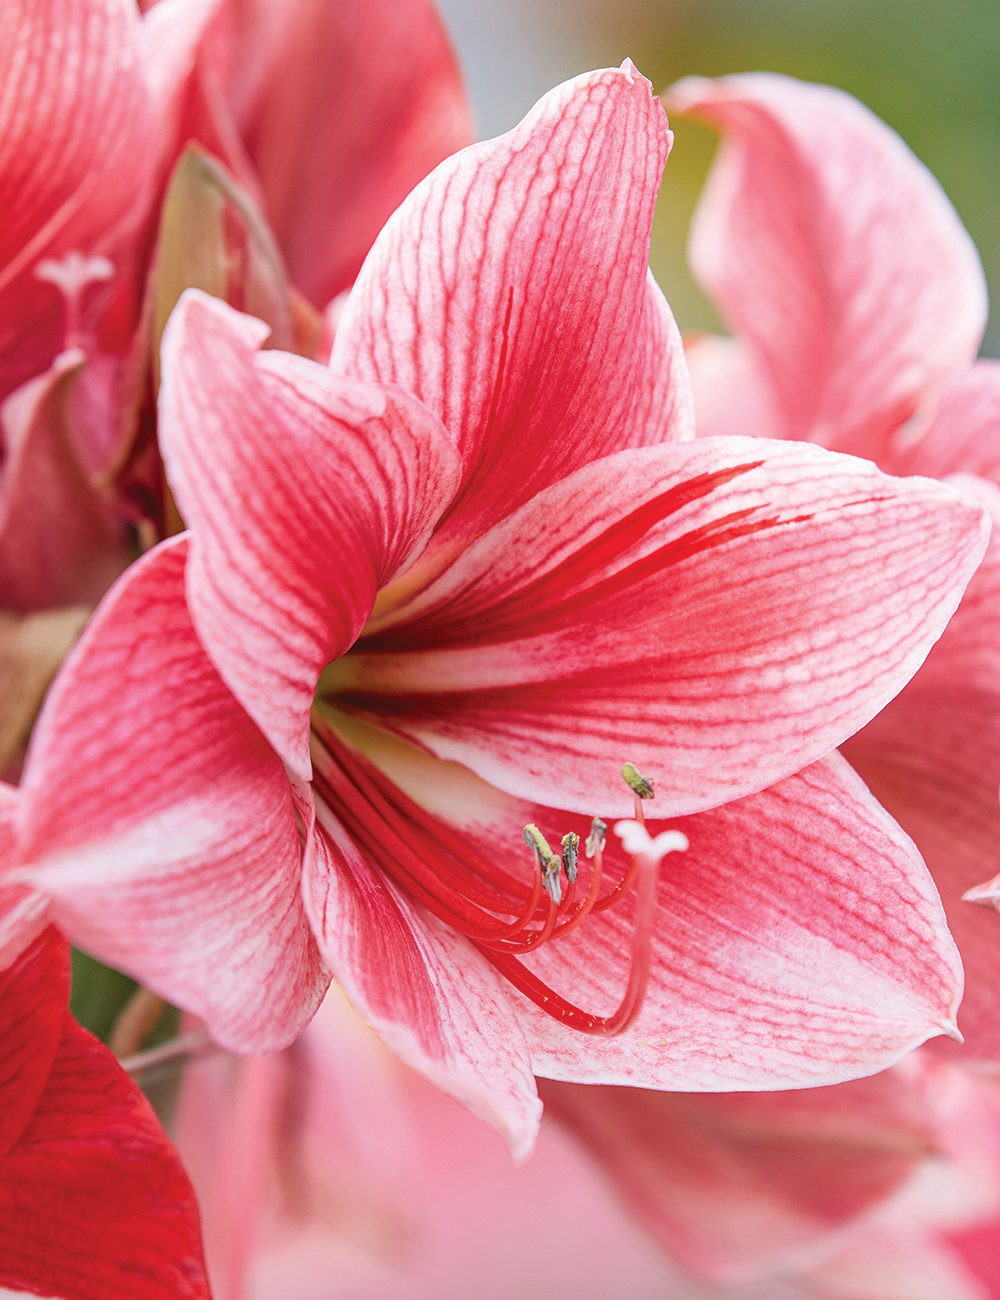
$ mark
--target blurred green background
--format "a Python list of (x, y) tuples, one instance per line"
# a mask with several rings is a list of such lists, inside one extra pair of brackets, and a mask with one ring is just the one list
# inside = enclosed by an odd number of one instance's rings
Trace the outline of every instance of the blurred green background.
[[(980, 249), (993, 297), (1000, 301), (1000, 0), (616, 0), (440, 0), (466, 69), (482, 135), (491, 135), (510, 127), (546, 88), (589, 67), (619, 64), (627, 54), (658, 89), (687, 74), (717, 75), (745, 70), (771, 70), (840, 86), (858, 97), (895, 128), (941, 181)], [(651, 262), (683, 329), (718, 327), (714, 313), (687, 273), (684, 251), (688, 223), (715, 145), (708, 130), (679, 120), (658, 207)], [(991, 323), (982, 352), (1000, 357), (1000, 311)]]

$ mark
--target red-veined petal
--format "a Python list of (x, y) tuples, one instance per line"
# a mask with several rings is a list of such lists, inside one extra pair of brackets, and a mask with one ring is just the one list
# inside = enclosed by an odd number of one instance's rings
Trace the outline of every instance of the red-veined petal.
[(610, 450), (690, 436), (690, 397), (679, 336), (662, 295), (648, 276), (647, 261), (654, 200), (670, 142), (666, 119), (647, 82), (626, 62), (622, 69), (589, 73), (549, 92), (513, 132), (463, 151), (439, 166), (391, 217), (362, 269), (336, 333), (331, 367), (370, 380), (398, 384), (424, 401), (455, 437), (464, 459), (464, 490), (437, 545), (449, 554), (542, 488)]
[(516, 1155), (527, 1155), (535, 1140), (541, 1113), (524, 1035), (507, 995), (507, 986), (466, 939), (432, 917), (369, 865), (333, 816), (322, 804), (318, 806), (319, 825), (303, 878), (305, 900), (320, 947), (336, 979), (356, 1009), (402, 1059), (500, 1131)]
[(662, 815), (696, 811), (762, 789), (821, 756), (871, 718), (910, 678), (949, 619), (986, 545), (989, 518), (977, 504), (930, 480), (888, 478), (869, 464), (804, 444), (743, 439), (706, 440), (626, 451), (586, 467), (538, 496), (476, 542), (384, 632), (370, 636), (332, 668), (327, 685), (353, 707), (381, 714), (386, 724), (514, 794), (587, 813), (628, 815), (631, 796), (616, 774), (627, 758), (656, 781)]
[(106, 599), (59, 674), (35, 731), (23, 785), (17, 877), (50, 897), (52, 916), (75, 943), (204, 1019), (218, 1042), (240, 1051), (269, 1051), (290, 1043), (311, 1017), (328, 982), (299, 899), (300, 850), (291, 792), (279, 759), (221, 681), (197, 640), (186, 609), (183, 584), (187, 537), (166, 544), (131, 568)]
[(370, 614), (377, 590), (420, 551), (459, 482), (457, 458), (448, 438), (428, 411), (403, 392), (340, 378), (326, 368), (285, 353), (257, 351), (266, 327), (195, 291), (188, 291), (175, 310), (164, 336), (159, 435), (171, 483), (193, 536), (186, 586), (194, 624), (217, 670), (289, 766), (307, 779), (309, 713), (321, 669), (350, 646)]
[[(135, 37), (139, 14), (120, 0), (11, 0), (0, 11), (0, 209), (5, 215), (0, 237), (0, 398), (47, 368), (62, 347), (66, 325), (64, 301), (56, 286), (34, 277), (39, 258), (57, 259), (72, 252), (109, 258), (120, 273), (131, 255), (130, 242), (145, 214), (156, 154), (148, 147), (154, 124)], [(108, 298), (107, 288), (89, 286), (79, 306), (88, 314)]]

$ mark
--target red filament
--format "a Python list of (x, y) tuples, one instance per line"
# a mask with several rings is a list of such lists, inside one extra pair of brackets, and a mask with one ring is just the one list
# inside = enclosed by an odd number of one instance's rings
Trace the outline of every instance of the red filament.
[[(597, 843), (587, 894), (575, 903), (576, 885), (570, 882), (559, 905), (543, 889), (542, 867), (536, 853), (532, 883), (517, 878), (471, 844), (461, 832), (418, 805), (365, 756), (344, 741), (323, 718), (314, 719), (314, 731), (320, 743), (314, 765), (314, 788), (367, 857), (434, 915), (470, 939), (484, 955), (518, 990), (556, 1020), (584, 1033), (609, 1036), (623, 1033), (636, 1019), (646, 994), (651, 964), (658, 863), (634, 856), (622, 880), (602, 898), (598, 897), (603, 875), (603, 844)], [(588, 917), (617, 904), (635, 884), (637, 894), (628, 984), (618, 1009), (608, 1017), (594, 1016), (566, 1001), (517, 958), (573, 931)], [(635, 797), (636, 819), (644, 822), (641, 800)]]

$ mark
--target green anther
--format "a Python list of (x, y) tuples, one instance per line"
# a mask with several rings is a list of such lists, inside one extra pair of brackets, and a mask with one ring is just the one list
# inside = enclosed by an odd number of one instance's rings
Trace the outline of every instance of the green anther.
[(621, 771), (622, 777), (637, 796), (642, 799), (650, 799), (654, 797), (654, 789), (653, 782), (648, 778), (644, 777), (633, 763), (626, 762)]
[(598, 850), (603, 849), (606, 840), (607, 824), (600, 817), (593, 817), (590, 832), (585, 843), (585, 849), (587, 858), (593, 858)]
[(571, 883), (577, 879), (578, 871), (578, 863), (580, 836), (573, 832), (569, 832), (562, 837), (562, 865), (568, 879)]
[(541, 865), (543, 869), (550, 869), (557, 861), (555, 856), (542, 833), (534, 823), (528, 823), (524, 828), (522, 833), (523, 839), (528, 848), (537, 854)]

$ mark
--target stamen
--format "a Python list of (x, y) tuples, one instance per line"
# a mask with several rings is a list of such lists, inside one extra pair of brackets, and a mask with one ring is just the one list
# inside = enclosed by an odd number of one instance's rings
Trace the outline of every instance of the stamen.
[(523, 829), (522, 836), (527, 847), (533, 852), (537, 864), (541, 870), (544, 886), (555, 905), (561, 902), (561, 887), (559, 875), (560, 864), (538, 827), (533, 823), (529, 823)]
[(572, 885), (576, 882), (578, 874), (578, 864), (580, 836), (573, 832), (569, 832), (562, 837), (562, 865), (568, 880)]
[(641, 799), (652, 799), (655, 793), (652, 781), (641, 774), (635, 764), (626, 761), (621, 770), (622, 777), (637, 796)]
[[(651, 839), (645, 828), (642, 801), (652, 796), (652, 783), (628, 763), (622, 773), (633, 792), (636, 817), (614, 827), (631, 859), (622, 880), (604, 897), (599, 899), (607, 825), (600, 817), (593, 818), (584, 850), (593, 865), (585, 897), (575, 903), (581, 837), (573, 830), (563, 835), (558, 857), (536, 823), (525, 824), (521, 835), (532, 856), (534, 868), (531, 886), (477, 850), (460, 831), (421, 807), (357, 750), (345, 743), (324, 718), (315, 716), (314, 790), (331, 808), (362, 852), (434, 915), (471, 940), (498, 970), (546, 1013), (581, 1032), (608, 1036), (625, 1032), (639, 1014), (649, 981), (659, 865), (665, 854), (688, 847), (682, 833), (668, 830)], [(571, 932), (590, 916), (617, 904), (635, 885), (636, 897), (627, 987), (615, 1013), (604, 1018), (586, 1012), (564, 999), (517, 959)], [(563, 896), (562, 872), (568, 882)]]
[(593, 817), (591, 825), (591, 829), (585, 843), (585, 851), (588, 859), (592, 858), (603, 849), (606, 839), (607, 823), (598, 817)]

